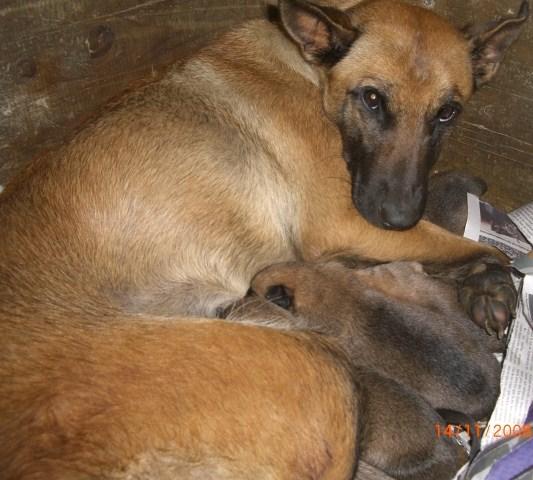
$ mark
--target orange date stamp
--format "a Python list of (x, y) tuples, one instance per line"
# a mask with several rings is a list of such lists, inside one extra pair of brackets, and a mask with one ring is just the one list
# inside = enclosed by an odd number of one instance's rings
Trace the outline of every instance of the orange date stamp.
[(467, 424), (451, 425), (442, 425), (436, 422), (435, 427), (435, 432), (437, 437), (443, 437), (454, 438), (465, 432), (468, 436), (473, 437), (481, 438), (481, 435), (485, 433), (494, 438), (507, 438), (519, 436), (525, 438), (533, 438), (533, 429), (531, 424), (517, 424), (513, 425), (509, 424), (502, 425), (498, 424), (490, 424), (485, 428), (478, 424), (471, 425)]

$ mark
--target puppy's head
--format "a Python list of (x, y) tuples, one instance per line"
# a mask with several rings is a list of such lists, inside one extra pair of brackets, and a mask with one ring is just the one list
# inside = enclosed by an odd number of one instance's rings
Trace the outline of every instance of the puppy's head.
[(288, 262), (270, 266), (257, 273), (246, 296), (232, 305), (224, 306), (218, 310), (217, 316), (239, 322), (249, 322), (274, 328), (294, 330), (300, 329), (317, 331), (340, 338), (342, 332), (352, 328), (352, 320), (358, 309), (353, 301), (354, 297), (351, 291), (350, 278), (353, 272), (336, 261), (325, 264), (310, 264), (294, 262)]
[(497, 71), (506, 50), (518, 36), (529, 13), (526, 0), (517, 15), (464, 31), (459, 31), (442, 18), (427, 10), (394, 0), (371, 0), (356, 2), (355, 6), (342, 10), (330, 7), (320, 7), (301, 0), (280, 0), (279, 7), (282, 23), (286, 32), (299, 46), (305, 59), (323, 72), (323, 100), (326, 113), (338, 125), (343, 141), (344, 156), (352, 179), (352, 197), (355, 206), (368, 221), (381, 228), (404, 229), (412, 227), (421, 218), (425, 205), (429, 172), (438, 157), (440, 143), (449, 132), (473, 91), (491, 79)]
[[(287, 320), (283, 325), (292, 328), (302, 328), (306, 330), (314, 330), (338, 337), (344, 332), (352, 328), (353, 318), (358, 313), (358, 307), (354, 301), (352, 280), (353, 271), (336, 262), (330, 262), (322, 264), (313, 264), (294, 262), (288, 262), (268, 267), (258, 273), (253, 279), (249, 293), (243, 303), (253, 308), (258, 299), (272, 306), (271, 315), (284, 316)], [(250, 307), (247, 312), (243, 312), (244, 316), (249, 315)], [(287, 312), (283, 315), (280, 311)]]
[(372, 306), (378, 303), (374, 295), (365, 295), (371, 291), (384, 294), (391, 303), (398, 301), (415, 304), (424, 304), (425, 295), (419, 292), (428, 292), (432, 295), (441, 298), (443, 293), (436, 289), (437, 282), (424, 274), (422, 267), (418, 262), (397, 262), (366, 267), (350, 268), (350, 262), (342, 257), (333, 257), (317, 263), (291, 262), (272, 265), (257, 273), (252, 281), (249, 296), (257, 295), (295, 316), (304, 317), (317, 325), (338, 323), (347, 325), (353, 323), (358, 314), (364, 312), (368, 316)]

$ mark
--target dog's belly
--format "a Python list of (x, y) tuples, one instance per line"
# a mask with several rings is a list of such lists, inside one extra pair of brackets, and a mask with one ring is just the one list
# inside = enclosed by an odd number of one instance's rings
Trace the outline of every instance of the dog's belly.
[(296, 259), (291, 248), (280, 238), (273, 242), (262, 242), (248, 238), (238, 238), (233, 232), (220, 240), (218, 248), (207, 242), (198, 239), (185, 250), (177, 252), (174, 258), (170, 257), (164, 262), (158, 262), (148, 266), (147, 270), (135, 274), (139, 281), (130, 282), (125, 289), (112, 289), (112, 303), (116, 304), (121, 311), (128, 313), (146, 313), (163, 316), (187, 315), (200, 316), (214, 316), (218, 308), (227, 306), (243, 296), (248, 289), (253, 275), (270, 264)]

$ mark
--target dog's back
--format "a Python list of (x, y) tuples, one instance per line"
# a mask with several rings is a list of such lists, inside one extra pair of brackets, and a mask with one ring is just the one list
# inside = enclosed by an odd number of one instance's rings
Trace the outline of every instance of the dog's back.
[[(43, 302), (53, 289), (56, 303), (68, 310), (71, 305), (101, 303), (124, 311), (163, 314), (213, 312), (215, 306), (243, 294), (253, 273), (270, 263), (294, 258), (298, 233), (294, 219), (299, 217), (303, 192), (299, 179), (317, 174), (311, 170), (299, 172), (297, 157), (309, 157), (325, 135), (316, 132), (316, 145), (295, 144), (293, 128), (300, 127), (297, 118), (312, 115), (320, 119), (319, 102), (306, 98), (306, 81), (276, 57), (277, 50), (298, 59), (297, 49), (271, 24), (259, 20), (231, 34), (168, 75), (165, 80), (126, 97), (119, 106), (79, 134), (72, 143), (35, 163), (33, 169), (9, 187), (0, 200), (0, 217), (4, 226), (1, 247), (2, 283), (16, 289), (20, 302)], [(270, 51), (272, 41), (283, 45)], [(235, 64), (236, 51), (243, 57)], [(289, 157), (281, 165), (280, 155)], [(13, 295), (1, 299), (9, 303)], [(339, 171), (345, 170), (338, 158)], [(279, 88), (279, 96), (271, 96)]]

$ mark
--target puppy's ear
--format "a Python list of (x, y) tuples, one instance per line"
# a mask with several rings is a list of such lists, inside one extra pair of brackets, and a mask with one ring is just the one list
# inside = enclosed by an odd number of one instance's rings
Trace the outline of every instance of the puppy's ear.
[(524, 0), (517, 15), (515, 16), (493, 21), (481, 26), (465, 28), (465, 34), (471, 43), (474, 80), (476, 89), (488, 82), (496, 73), (500, 65), (506, 51), (510, 46), (518, 37), (525, 23), (529, 16), (529, 5), (528, 0)]
[(309, 62), (326, 66), (332, 66), (343, 58), (358, 35), (357, 31), (351, 24), (350, 18), (343, 12), (337, 9), (329, 7), (320, 7), (303, 0), (279, 0), (279, 11), (284, 28), (291, 38), (299, 45), (303, 55)]

